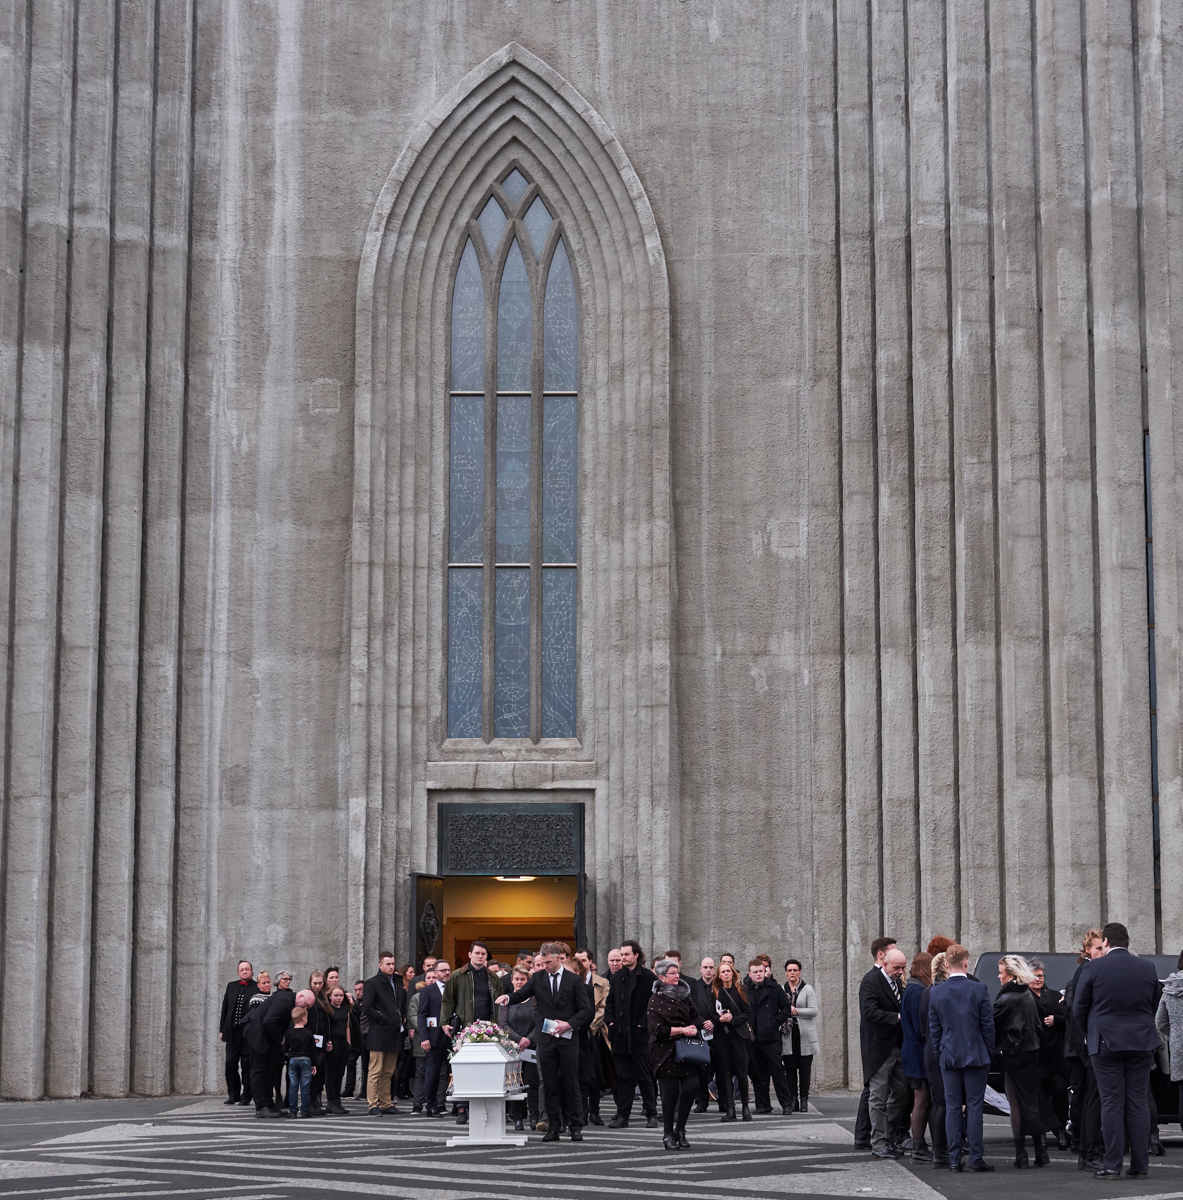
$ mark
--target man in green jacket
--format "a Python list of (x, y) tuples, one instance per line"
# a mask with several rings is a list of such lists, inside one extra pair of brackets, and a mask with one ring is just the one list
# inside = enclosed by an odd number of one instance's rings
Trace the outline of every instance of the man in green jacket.
[[(475, 941), (469, 949), (469, 964), (454, 972), (445, 986), (442, 998), (440, 1021), (445, 1032), (449, 1037), (477, 1020), (497, 1021), (494, 1005), (502, 990), (500, 978), (488, 970), (488, 948), (483, 942)], [(457, 1122), (464, 1125), (468, 1120), (468, 1108), (463, 1105)]]

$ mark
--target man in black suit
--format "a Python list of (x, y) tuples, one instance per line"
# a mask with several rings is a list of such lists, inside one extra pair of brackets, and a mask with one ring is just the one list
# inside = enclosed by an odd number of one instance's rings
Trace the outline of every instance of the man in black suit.
[(893, 946), (883, 955), (883, 965), (873, 967), (862, 979), (859, 990), (860, 1024), (860, 1044), (864, 1081), (869, 1090), (872, 1154), (879, 1159), (895, 1159), (901, 1157), (892, 1140), (893, 1131), (898, 1127), (906, 1089), (901, 1060), (902, 1037), (901, 1003), (906, 956)]
[(498, 997), (497, 1004), (518, 1004), (534, 997), (538, 1020), (537, 1057), (547, 1101), (549, 1129), (543, 1141), (559, 1141), (562, 1113), (569, 1115), (571, 1141), (582, 1141), (581, 1123), (582, 1103), (579, 1076), (579, 1047), (575, 1035), (593, 1022), (594, 1006), (586, 988), (578, 975), (562, 966), (563, 947), (559, 943), (547, 942), (541, 948), (538, 960), (543, 969), (533, 973), (526, 984), (512, 994)]
[(1100, 1096), (1105, 1155), (1103, 1167), (1093, 1172), (1099, 1178), (1120, 1176), (1127, 1136), (1131, 1161), (1127, 1175), (1136, 1178), (1148, 1177), (1150, 1128), (1148, 1092), (1154, 1052), (1160, 1044), (1154, 1020), (1162, 990), (1154, 965), (1129, 953), (1129, 933), (1124, 925), (1109, 922), (1102, 931), (1103, 958), (1094, 961), (1082, 975), (1074, 998), (1073, 1013), (1085, 1037)]
[(435, 979), (426, 983), (419, 994), (416, 1035), (426, 1055), (424, 1078), (425, 1115), (429, 1117), (443, 1116), (446, 1105), (439, 1104), (440, 1080), (441, 1072), (445, 1070), (451, 1039), (444, 1029), (442, 1019), (443, 993), (450, 974), (450, 963), (440, 958), (434, 967)]
[(367, 1080), (367, 1101), (370, 1115), (395, 1115), (399, 1112), (391, 1094), (391, 1084), (403, 1041), (405, 998), (402, 978), (396, 974), (394, 954), (384, 950), (380, 955), (378, 972), (363, 984), (362, 1010), (368, 1021), (367, 1048), (370, 1056)]
[[(864, 1083), (859, 1102), (856, 1118), (854, 1134), (854, 1144), (856, 1149), (871, 1150), (871, 1125), (869, 1103), (869, 1086)], [(882, 937), (872, 940), (871, 951), (875, 966), (881, 968), (884, 964), (887, 954), (896, 944), (896, 939), (889, 937)]]
[(243, 960), (238, 963), (237, 978), (227, 985), (221, 1009), (219, 1026), (221, 1039), (225, 1045), (225, 1075), (228, 1093), (227, 1105), (250, 1105), (252, 1098), (250, 1075), (250, 1049), (244, 1038), (243, 1029), (248, 1013), (250, 998), (260, 990), (253, 977), (253, 966), (249, 961)]
[(243, 1028), (244, 1036), (251, 1049), (251, 1089), (256, 1108), (256, 1117), (280, 1117), (288, 1114), (276, 1104), (284, 1061), (283, 1041), (291, 1021), (291, 1015), (297, 1003), (306, 1008), (315, 1002), (315, 995), (309, 991), (293, 993), (290, 987), (290, 973), (280, 972), (275, 992), (252, 1012)]

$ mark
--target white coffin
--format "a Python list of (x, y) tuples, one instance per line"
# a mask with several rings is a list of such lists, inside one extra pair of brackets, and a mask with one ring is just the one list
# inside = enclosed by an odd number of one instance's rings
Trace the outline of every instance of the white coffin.
[(451, 1060), (453, 1079), (452, 1099), (499, 1098), (511, 1093), (506, 1082), (518, 1066), (518, 1060), (495, 1042), (469, 1042), (464, 1044)]

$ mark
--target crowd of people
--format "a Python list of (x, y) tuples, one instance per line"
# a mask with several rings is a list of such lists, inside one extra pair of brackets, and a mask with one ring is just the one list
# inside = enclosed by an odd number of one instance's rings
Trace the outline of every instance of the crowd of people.
[[(448, 1101), (450, 1051), (457, 1032), (477, 1021), (496, 1021), (517, 1036), (526, 1094), (506, 1107), (515, 1128), (581, 1141), (586, 1126), (603, 1125), (601, 1097), (615, 1096), (609, 1128), (628, 1127), (638, 1095), (645, 1127), (659, 1128), (667, 1151), (688, 1150), (687, 1117), (715, 1105), (724, 1123), (774, 1114), (773, 1095), (782, 1117), (808, 1111), (813, 1058), (818, 1052), (819, 1000), (796, 957), (784, 961), (780, 983), (768, 954), (755, 955), (743, 969), (731, 953), (701, 959), (697, 976), (685, 972), (678, 950), (668, 950), (648, 969), (640, 944), (630, 940), (608, 951), (604, 976), (588, 951), (554, 941), (518, 954), (512, 966), (490, 958), (487, 945), (475, 940), (460, 968), (433, 956), (398, 968), (393, 953), (380, 954), (377, 974), (346, 989), (336, 967), (311, 973), (306, 988), (294, 992), (290, 972), (258, 972), (244, 959), (223, 997), (220, 1026), (226, 1057), (227, 1104), (254, 1105), (257, 1118), (347, 1115), (341, 1098), (364, 1093), (370, 1116), (399, 1115), (398, 1100), (411, 1101), (410, 1114), (468, 1122), (467, 1105)], [(1151, 965), (1130, 955), (1124, 927), (1113, 924), (1085, 936), (1076, 976), (1062, 995), (1045, 985), (1041, 963), (1007, 954), (998, 963), (1000, 991), (995, 1001), (969, 971), (969, 951), (942, 936), (909, 960), (891, 937), (872, 942), (873, 965), (858, 987), (863, 1085), (854, 1142), (880, 1160), (910, 1158), (942, 1169), (984, 1171), (983, 1114), (991, 1066), (1000, 1067), (1014, 1136), (1016, 1167), (1047, 1164), (1049, 1135), (1097, 1174), (1119, 1173), (1128, 1136), (1132, 1175), (1144, 1175), (1149, 1153), (1161, 1151), (1149, 1082), (1156, 1051), (1183, 1095), (1183, 962), (1162, 988)]]
[(1152, 963), (1130, 954), (1128, 930), (1112, 922), (1085, 935), (1074, 976), (1062, 994), (1047, 986), (1042, 962), (1007, 953), (996, 962), (1000, 990), (992, 1002), (987, 987), (970, 972), (968, 949), (940, 936), (910, 960), (888, 936), (871, 943), (874, 964), (859, 986), (860, 1042), (864, 1084), (854, 1142), (882, 1161), (904, 1157), (954, 1171), (994, 1171), (984, 1156), (984, 1114), (991, 1070), (1000, 1073), (1004, 1092), (993, 1097), (1001, 1111), (1009, 1111), (1016, 1169), (1049, 1164), (1048, 1139), (1078, 1154), (1078, 1167), (1101, 1178), (1121, 1176), (1127, 1145), (1130, 1161), (1127, 1177), (1146, 1178), (1151, 1154), (1163, 1154), (1150, 1075), (1157, 1066), (1177, 1085), (1183, 1112), (1183, 956), (1163, 986)]

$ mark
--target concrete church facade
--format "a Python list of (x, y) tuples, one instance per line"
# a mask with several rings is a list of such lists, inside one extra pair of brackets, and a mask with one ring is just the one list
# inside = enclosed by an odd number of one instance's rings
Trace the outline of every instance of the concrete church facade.
[(0, 598), (5, 614), (0, 1096), (215, 1091), (221, 1074), (214, 999), (236, 964), (372, 974), (376, 952), (578, 935), (599, 950), (633, 935), (649, 949), (799, 955), (823, 1005), (822, 1082), (857, 1078), (857, 1018), (849, 1002), (871, 938), (886, 931), (910, 949), (943, 931), (978, 949), (1067, 950), (1100, 918), (1124, 920), (1145, 952), (1183, 941), (1183, 407), (1175, 393), (1183, 298), (1183, 7), (1175, 0), (939, 0), (734, 2), (526, 0), (425, 5), (293, 0), (59, 0), (9, 6), (4, 16)]

